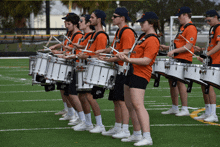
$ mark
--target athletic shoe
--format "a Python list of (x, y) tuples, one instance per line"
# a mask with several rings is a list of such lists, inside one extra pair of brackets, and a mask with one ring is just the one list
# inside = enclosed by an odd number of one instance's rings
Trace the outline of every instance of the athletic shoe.
[(174, 115), (178, 116), (189, 116), (190, 114), (188, 110), (183, 109), (178, 113)]
[(140, 146), (149, 145), (153, 145), (153, 143), (152, 138), (147, 138), (143, 137), (141, 140), (136, 143), (134, 143), (134, 146)]
[(163, 114), (175, 114), (179, 113), (179, 110), (175, 110), (171, 108), (167, 111), (164, 111), (160, 113)]
[(67, 116), (62, 117), (64, 118), (59, 118), (59, 120), (72, 120), (73, 118), (73, 116), (65, 115)]
[(80, 123), (81, 122), (80, 119), (73, 119), (69, 121), (68, 125), (76, 125)]
[(64, 114), (61, 116), (64, 117), (66, 116), (68, 112)]
[(80, 122), (78, 125), (77, 125), (71, 128), (75, 129), (73, 130), (76, 131), (85, 131), (87, 127), (86, 128), (86, 124), (85, 121)]
[(105, 131), (105, 126), (104, 125), (102, 126), (96, 125), (95, 128), (94, 128), (88, 132), (93, 133), (103, 133), (101, 132)]
[(111, 136), (120, 132), (121, 130), (121, 128), (118, 128), (114, 127), (108, 130), (109, 131), (102, 132), (102, 135), (107, 136)]
[(203, 114), (197, 117), (194, 117), (195, 120), (203, 120), (209, 117), (210, 116), (204, 113)]
[(68, 112), (64, 110), (66, 109), (64, 109), (56, 113), (54, 114), (56, 115), (62, 115), (67, 113)]
[(137, 135), (132, 135), (127, 138), (124, 138), (120, 140), (123, 142), (137, 142), (141, 140), (142, 139), (142, 135), (139, 135), (135, 136)]
[(209, 122), (218, 122), (218, 116), (216, 115), (211, 115), (205, 119), (204, 120), (204, 121)]
[(125, 138), (130, 136), (130, 131), (125, 131), (122, 129), (119, 133), (112, 135), (113, 138), (117, 138), (120, 139)]
[(86, 126), (86, 128), (87, 126), (86, 131), (89, 131), (93, 129), (94, 128), (93, 124), (88, 126), (87, 124)]

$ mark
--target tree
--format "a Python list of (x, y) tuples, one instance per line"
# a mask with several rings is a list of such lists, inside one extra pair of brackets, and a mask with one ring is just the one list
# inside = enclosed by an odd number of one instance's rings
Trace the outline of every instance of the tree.
[(3, 0), (0, 3), (1, 7), (1, 11), (0, 16), (2, 17), (1, 21), (2, 21), (3, 28), (7, 27), (14, 28), (25, 28), (26, 26), (26, 18), (30, 18), (29, 17), (32, 12), (36, 15), (42, 10), (42, 7), (43, 1), (25, 1), (19, 0), (15, 1)]

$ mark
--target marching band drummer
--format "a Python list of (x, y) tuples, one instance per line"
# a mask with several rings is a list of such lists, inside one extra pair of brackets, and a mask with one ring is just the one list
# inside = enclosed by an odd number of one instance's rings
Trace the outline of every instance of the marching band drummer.
[[(136, 46), (131, 54), (131, 58), (128, 58), (123, 52), (116, 55), (123, 61), (132, 64), (128, 73), (124, 87), (124, 92), (126, 105), (127, 105), (132, 122), (133, 126), (133, 134), (127, 138), (122, 139), (123, 142), (137, 142), (133, 145), (137, 146), (152, 145), (153, 143), (150, 133), (150, 128), (149, 115), (145, 108), (144, 103), (145, 90), (151, 78), (152, 66), (159, 51), (160, 43), (156, 33), (157, 30), (159, 30), (159, 23), (157, 15), (153, 12), (147, 12), (142, 15), (141, 19), (140, 19), (135, 22), (140, 22), (141, 28), (144, 33), (139, 37), (139, 42)], [(141, 129), (143, 133), (143, 138), (141, 133)], [(133, 67), (133, 74), (132, 71), (132, 65)]]
[[(96, 100), (94, 99), (93, 98), (91, 94), (91, 90), (89, 91), (77, 91), (79, 94), (79, 98), (81, 102), (85, 116), (86, 121), (83, 123), (79, 124), (79, 122), (78, 120), (74, 121), (70, 121), (69, 125), (76, 125), (74, 128), (74, 130), (80, 131), (89, 130), (93, 129), (93, 125), (92, 123), (90, 109), (90, 104), (91, 106), (95, 117), (101, 115), (100, 112), (99, 106)], [(75, 49), (76, 55), (81, 51), (77, 49), (84, 49), (86, 46), (91, 37), (91, 36), (94, 32), (93, 31), (94, 27), (92, 25), (91, 27), (90, 19), (90, 15), (86, 14), (88, 15), (82, 15), (80, 19), (79, 24), (80, 30), (83, 30), (84, 34), (79, 43), (80, 44), (74, 43), (73, 45)], [(63, 58), (70, 59), (74, 59), (77, 57), (75, 56), (71, 57), (65, 57)], [(78, 60), (75, 61), (79, 62)], [(78, 124), (80, 125), (77, 125)]]
[[(205, 20), (211, 27), (209, 33), (209, 44), (208, 49), (206, 55), (207, 57), (211, 57), (212, 61), (211, 66), (214, 67), (220, 67), (220, 25), (219, 19), (220, 17), (217, 12), (216, 10), (210, 10), (206, 12), (206, 16)], [(202, 120), (210, 122), (218, 122), (218, 117), (216, 114), (216, 95), (213, 87), (211, 85), (209, 89), (209, 94), (205, 94), (205, 88), (206, 87), (202, 86), (203, 96), (205, 104), (206, 112), (201, 115), (197, 117), (194, 117), (194, 119), (198, 120)], [(199, 57), (197, 59), (202, 62), (203, 62), (203, 58)], [(195, 47), (197, 50), (201, 50), (201, 48), (197, 46)]]
[[(167, 55), (172, 58), (174, 54), (174, 59), (176, 59), (176, 62), (185, 63), (192, 63), (192, 54), (186, 50), (186, 48), (194, 52), (193, 45), (195, 45), (197, 38), (197, 31), (196, 27), (192, 24), (191, 17), (192, 13), (189, 7), (181, 7), (176, 15), (178, 16), (179, 21), (181, 25), (178, 33), (174, 40), (175, 47), (176, 48), (171, 51), (169, 51)], [(188, 110), (187, 103), (187, 90), (185, 84), (179, 81), (177, 81), (177, 86), (173, 87), (172, 84), (173, 80), (169, 79), (170, 90), (172, 102), (172, 108), (171, 108), (167, 111), (162, 112), (162, 114), (174, 114), (177, 116), (189, 116), (190, 114)], [(178, 96), (180, 93), (180, 97), (182, 104), (182, 108), (180, 112), (179, 113), (178, 104)], [(170, 46), (161, 45), (160, 48), (162, 50), (168, 50)], [(191, 42), (187, 43), (185, 39), (183, 38), (185, 38)]]
[[(108, 136), (112, 136), (114, 138), (123, 138), (128, 137), (130, 136), (129, 125), (129, 113), (124, 100), (124, 93), (125, 75), (121, 72), (119, 73), (118, 73), (116, 77), (114, 89), (110, 90), (109, 97), (108, 99), (114, 103), (115, 120), (115, 126), (111, 129), (106, 132), (102, 132), (102, 135)], [(135, 41), (135, 37), (134, 32), (130, 29), (126, 23), (127, 21), (131, 21), (131, 20), (128, 15), (128, 11), (127, 9), (123, 7), (118, 7), (120, 8), (116, 8), (114, 13), (112, 17), (113, 23), (113, 25), (117, 25), (119, 28), (116, 34), (113, 42), (111, 46), (112, 46), (117, 50), (120, 52), (124, 52), (128, 53), (129, 51), (132, 47)], [(122, 67), (123, 65), (123, 61), (122, 61), (116, 57), (109, 58), (109, 59), (102, 56), (100, 56), (99, 59), (109, 62), (115, 62)], [(106, 49), (96, 51), (96, 53), (110, 53), (112, 48), (108, 48)], [(120, 39), (120, 42), (117, 42), (114, 47), (113, 45), (117, 39)], [(118, 53), (114, 52), (112, 53), (116, 54)]]
[[(57, 115), (64, 115), (64, 117), (66, 113), (68, 113), (67, 116), (71, 116), (71, 118), (75, 118), (76, 116), (76, 114), (74, 113), (76, 113), (74, 109), (70, 103), (67, 98), (68, 97), (64, 95), (64, 87), (63, 89), (59, 83), (57, 86), (58, 91), (59, 90), (60, 90), (62, 99), (64, 104), (64, 109), (54, 114)], [(74, 14), (76, 13), (69, 13), (64, 17), (63, 17), (65, 26), (67, 29), (67, 24), (66, 20), (68, 16), (76, 15)], [(52, 50), (62, 47), (62, 45), (61, 44), (58, 44), (54, 45), (50, 47), (48, 47)], [(66, 46), (68, 41), (67, 38), (64, 43), (64, 46)], [(68, 31), (67, 36), (71, 37), (71, 35), (70, 31)], [(63, 118), (61, 118), (59, 119), (63, 120)], [(52, 52), (55, 53), (54, 51)]]
[[(90, 40), (93, 39), (93, 42), (89, 44), (88, 49), (89, 50), (93, 52), (97, 51), (98, 50), (106, 48), (108, 36), (107, 35), (104, 31), (102, 26), (106, 27), (105, 26), (105, 24), (106, 14), (101, 10), (96, 10), (91, 14), (90, 19), (91, 25), (95, 27), (95, 33), (92, 35)], [(93, 129), (88, 132), (93, 133), (100, 133), (104, 131), (105, 131), (105, 127), (102, 122), (101, 111), (100, 113), (100, 108), (97, 102), (95, 104), (94, 101), (93, 102), (95, 107), (91, 109), (95, 109), (97, 114), (93, 113), (97, 116), (95, 116), (96, 121), (96, 125)], [(81, 59), (85, 59), (93, 57), (97, 57), (98, 56), (93, 53), (88, 53), (86, 54), (81, 52), (78, 54), (78, 58)], [(88, 94), (87, 95), (87, 98), (91, 103), (92, 101), (90, 101), (91, 98), (96, 99), (101, 97), (96, 97), (94, 95)], [(93, 86), (92, 92), (93, 94), (95, 90)], [(105, 94), (103, 90), (101, 95)], [(102, 97), (104, 96), (100, 96)], [(93, 106), (92, 104), (91, 106)]]

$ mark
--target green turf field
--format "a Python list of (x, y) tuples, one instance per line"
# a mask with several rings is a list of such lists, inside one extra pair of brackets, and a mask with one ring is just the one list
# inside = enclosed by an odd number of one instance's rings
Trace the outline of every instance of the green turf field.
[[(0, 59), (0, 147), (7, 147), (74, 147), (112, 147), (133, 146), (133, 143), (123, 143), (118, 139), (113, 139), (110, 137), (103, 136), (100, 134), (91, 134), (87, 131), (81, 132), (76, 132), (67, 125), (68, 121), (59, 121), (59, 116), (54, 115), (55, 112), (63, 109), (63, 105), (59, 91), (45, 92), (43, 87), (37, 85), (31, 86), (31, 78), (28, 74), (29, 59)], [(161, 112), (169, 109), (171, 105), (171, 101), (168, 83), (167, 79), (162, 76), (159, 88), (152, 87), (154, 80), (151, 80), (146, 90), (145, 99), (145, 106), (148, 111), (150, 116), (151, 134), (155, 147), (207, 147), (220, 146), (220, 141), (218, 140), (220, 136), (220, 126), (207, 124), (193, 120), (190, 116), (186, 117), (177, 117), (174, 115), (161, 115)], [(100, 106), (104, 125), (105, 125), (107, 130), (114, 125), (114, 118), (113, 103), (107, 100), (108, 94), (107, 90), (104, 98), (97, 100)], [(193, 84), (192, 92), (188, 94), (188, 104), (190, 112), (195, 111), (204, 107), (201, 88), (199, 84)], [(217, 97), (217, 105), (220, 105), (220, 91), (215, 89)], [(217, 107), (217, 115), (220, 116), (220, 107)], [(92, 113), (93, 124), (95, 123), (95, 119)], [(133, 129), (131, 125), (130, 129), (132, 134)], [(199, 63), (195, 61), (192, 63)]]

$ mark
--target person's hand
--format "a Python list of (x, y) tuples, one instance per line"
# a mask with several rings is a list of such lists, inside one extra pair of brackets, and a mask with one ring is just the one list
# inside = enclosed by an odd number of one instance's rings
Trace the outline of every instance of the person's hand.
[(86, 59), (87, 57), (88, 56), (84, 53), (80, 52), (78, 55), (78, 58), (81, 59)]
[(105, 51), (105, 49), (103, 49), (95, 51), (95, 54), (104, 53)]
[(168, 58), (169, 57), (173, 57), (173, 54), (176, 52), (173, 50), (167, 53)]
[(198, 56), (197, 55), (197, 59), (201, 62), (203, 62), (203, 58), (202, 58)]
[(121, 60), (125, 62), (130, 62), (130, 59), (129, 61), (130, 57), (129, 59), (125, 54), (121, 52), (121, 53), (116, 54), (116, 58), (117, 57)]
[(167, 46), (165, 45), (160, 45), (160, 46), (159, 50), (164, 51), (165, 51)]
[(68, 46), (63, 46), (64, 49), (70, 51), (72, 51), (72, 48)]
[(201, 48), (198, 46), (193, 46), (194, 50), (194, 52), (199, 52), (203, 50), (205, 50), (205, 48)]
[(48, 47), (52, 50), (56, 50), (54, 49), (57, 47), (53, 46)]

